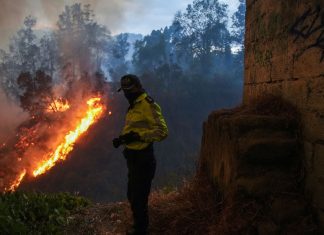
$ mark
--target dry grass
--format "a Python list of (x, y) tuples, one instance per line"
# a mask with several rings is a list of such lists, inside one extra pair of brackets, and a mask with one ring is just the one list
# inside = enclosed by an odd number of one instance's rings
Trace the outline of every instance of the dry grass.
[(224, 235), (247, 234), (254, 234), (250, 229), (255, 230), (255, 224), (262, 214), (262, 206), (253, 199), (241, 197), (240, 198), (231, 196), (224, 198), (216, 187), (213, 186), (206, 177), (201, 174), (190, 182), (186, 182), (180, 190), (166, 194), (159, 192), (153, 192), (150, 202), (151, 222), (150, 230), (152, 234), (184, 235), (188, 234), (199, 235), (209, 235), (220, 234)]
[[(274, 230), (279, 229), (277, 225), (273, 224), (268, 212), (269, 208), (269, 199), (257, 200), (236, 192), (224, 197), (218, 191), (209, 181), (206, 177), (199, 175), (189, 182), (184, 183), (184, 186), (179, 190), (167, 193), (160, 191), (156, 191), (152, 193), (149, 204), (150, 220), (150, 235), (213, 235), (217, 234), (226, 235), (251, 235), (260, 233), (259, 229), (263, 227), (267, 230)], [(76, 213), (70, 226), (65, 230), (65, 234), (122, 235), (131, 226), (132, 222), (130, 209), (128, 203), (118, 203), (105, 205), (101, 204), (97, 204)], [(311, 214), (307, 213), (303, 217), (285, 227), (285, 231), (294, 232), (289, 234), (315, 234), (316, 226), (313, 221)]]
[(150, 230), (152, 234), (208, 234), (208, 230), (211, 224), (213, 224), (217, 221), (222, 202), (220, 195), (216, 189), (209, 182), (206, 178), (196, 177), (190, 182), (185, 182), (183, 187), (177, 191), (166, 194), (161, 192), (154, 192), (151, 197), (150, 204), (151, 222), (151, 226)]

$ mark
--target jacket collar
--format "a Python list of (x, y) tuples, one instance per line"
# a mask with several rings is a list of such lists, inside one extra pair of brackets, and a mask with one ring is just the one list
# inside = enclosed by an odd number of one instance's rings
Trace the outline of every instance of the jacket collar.
[(139, 96), (134, 102), (135, 103), (131, 104), (128, 108), (128, 111), (133, 108), (135, 104), (140, 102), (146, 98), (148, 96), (146, 92), (145, 92)]
[(145, 92), (139, 96), (135, 101), (134, 104), (140, 102), (146, 98), (148, 96), (146, 92)]

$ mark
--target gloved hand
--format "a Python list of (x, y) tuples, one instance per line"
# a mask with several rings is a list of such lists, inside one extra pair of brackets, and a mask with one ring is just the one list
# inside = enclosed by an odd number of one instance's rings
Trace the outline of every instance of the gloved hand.
[(114, 148), (118, 148), (122, 143), (122, 140), (119, 138), (114, 138), (112, 142), (114, 147)]
[(133, 131), (130, 132), (125, 134), (119, 137), (120, 140), (121, 138), (122, 143), (128, 144), (133, 142), (140, 141), (141, 139), (139, 134)]

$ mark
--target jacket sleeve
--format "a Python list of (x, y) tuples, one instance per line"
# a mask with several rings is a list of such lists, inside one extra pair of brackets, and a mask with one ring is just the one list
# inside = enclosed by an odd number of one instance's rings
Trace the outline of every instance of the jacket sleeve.
[(145, 142), (149, 143), (157, 141), (161, 141), (167, 137), (168, 135), (168, 129), (164, 118), (162, 115), (161, 109), (159, 105), (157, 103), (153, 102), (151, 103), (147, 103), (145, 112), (146, 114), (146, 118), (147, 118), (150, 125), (150, 128), (146, 130), (141, 133), (141, 139)]

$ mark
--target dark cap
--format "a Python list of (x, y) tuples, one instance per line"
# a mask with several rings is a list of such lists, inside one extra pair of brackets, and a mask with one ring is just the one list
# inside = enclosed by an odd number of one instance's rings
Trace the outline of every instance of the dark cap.
[(121, 77), (120, 84), (121, 82), (121, 87), (116, 91), (120, 92), (122, 90), (129, 90), (136, 86), (140, 88), (142, 88), (142, 87), (141, 83), (139, 79), (136, 75), (130, 74), (128, 74)]

